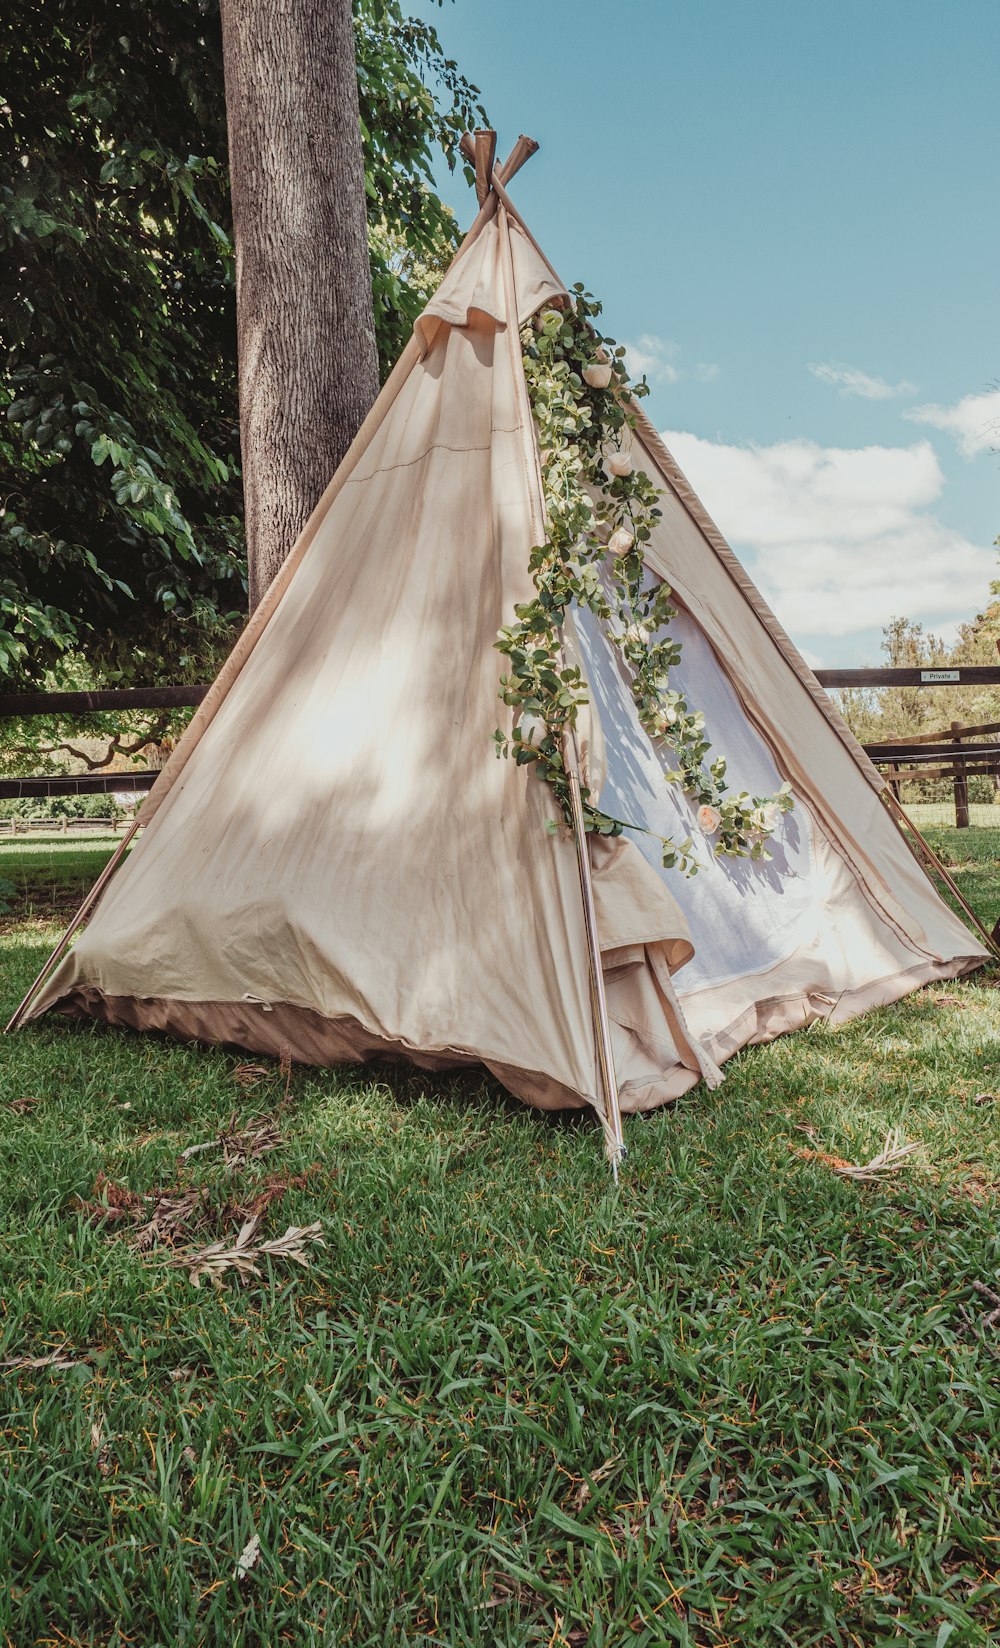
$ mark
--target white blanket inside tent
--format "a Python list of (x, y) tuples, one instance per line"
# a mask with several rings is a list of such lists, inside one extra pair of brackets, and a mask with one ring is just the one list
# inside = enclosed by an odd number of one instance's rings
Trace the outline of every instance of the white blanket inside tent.
[[(814, 937), (822, 920), (825, 889), (813, 874), (812, 819), (801, 801), (782, 817), (769, 847), (771, 862), (715, 857), (708, 839), (698, 852), (699, 872), (689, 878), (676, 869), (663, 869), (659, 836), (700, 838), (694, 806), (679, 785), (666, 782), (662, 774), (675, 764), (669, 747), (655, 748), (641, 728), (624, 666), (592, 613), (576, 608), (573, 619), (603, 736), (606, 773), (599, 804), (606, 812), (642, 826), (625, 832), (668, 886), (687, 917), (696, 954), (675, 975), (679, 995), (763, 971), (783, 961)], [(671, 670), (671, 686), (685, 694), (690, 707), (704, 711), (714, 755), (725, 755), (729, 787), (762, 795), (773, 794), (784, 780), (766, 743), (748, 719), (711, 646), (696, 623), (680, 611), (668, 627), (682, 649), (681, 662)]]

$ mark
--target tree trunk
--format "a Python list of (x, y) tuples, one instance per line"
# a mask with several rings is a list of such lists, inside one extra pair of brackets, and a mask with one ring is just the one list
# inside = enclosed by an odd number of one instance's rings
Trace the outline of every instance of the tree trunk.
[(251, 611), (258, 604), (343, 456), (379, 389), (371, 284), (351, 0), (221, 0), (236, 259), (241, 434)]

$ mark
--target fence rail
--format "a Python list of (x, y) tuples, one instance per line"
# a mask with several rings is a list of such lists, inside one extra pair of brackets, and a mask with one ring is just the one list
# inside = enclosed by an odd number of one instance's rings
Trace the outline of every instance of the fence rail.
[[(939, 732), (919, 734), (864, 746), (870, 758), (883, 770), (897, 797), (902, 783), (908, 780), (952, 779), (958, 825), (968, 825), (968, 775), (1000, 776), (1000, 722), (977, 726), (953, 725)], [(103, 689), (88, 691), (0, 693), (0, 720), (56, 714), (79, 715), (96, 712), (186, 708), (198, 706), (209, 690), (207, 683), (190, 685)], [(820, 684), (827, 688), (911, 686), (937, 688), (1000, 685), (1000, 664), (951, 668), (818, 669), (815, 673)], [(153, 788), (159, 772), (126, 770), (80, 774), (31, 775), (20, 778), (0, 778), (0, 800), (114, 793), (143, 793)], [(993, 743), (962, 743), (963, 739), (992, 737)]]
[(85, 691), (12, 693), (0, 694), (0, 718), (13, 718), (62, 713), (72, 714), (121, 709), (150, 709), (194, 707), (202, 701), (209, 689), (205, 683), (185, 686)]
[(1000, 666), (965, 666), (953, 669), (937, 668), (818, 669), (814, 672), (821, 685), (828, 688), (908, 686), (943, 687), (956, 687), (1000, 685)]

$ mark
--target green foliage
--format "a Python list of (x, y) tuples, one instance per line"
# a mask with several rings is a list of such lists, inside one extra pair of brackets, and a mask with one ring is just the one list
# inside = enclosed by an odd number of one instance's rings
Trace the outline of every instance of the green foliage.
[(0, 662), (8, 672), (35, 676), (71, 647), (83, 644), (96, 666), (128, 674), (136, 642), (150, 639), (168, 674), (190, 650), (203, 665), (243, 603), (228, 207), (218, 19), (189, 0), (172, 0), (151, 10), (130, 0), (98, 9), (69, 0), (54, 6), (22, 2), (6, 12), (2, 43), (9, 76), (1, 129), (7, 186), (0, 195), (0, 239), (4, 252), (0, 300), (0, 339), (5, 359), (5, 433), (0, 439), (5, 508), (0, 534), (6, 570)]
[[(216, 0), (166, 0), (152, 8), (127, 0), (102, 8), (72, 0), (15, 0), (0, 23), (0, 45), (7, 71), (0, 135), (4, 182), (0, 189), (0, 352), (3, 356), (0, 548), (0, 674), (36, 678), (77, 648), (106, 679), (193, 679), (211, 673), (242, 619), (245, 591), (236, 376), (235, 301), (220, 30)], [(454, 221), (431, 188), (431, 158), (439, 146), (454, 165), (461, 129), (483, 117), (474, 92), (441, 50), (431, 26), (405, 16), (397, 0), (356, 0), (356, 30), (377, 330), (383, 369), (391, 365), (456, 236)]]
[[(122, 806), (114, 793), (64, 795), (49, 797), (26, 797), (0, 800), (0, 818), (17, 820), (26, 823), (55, 820), (107, 819), (118, 820), (128, 815), (128, 809)], [(136, 801), (142, 800), (141, 795), (136, 795)]]
[[(236, 1078), (240, 1055), (49, 1020), (0, 1040), (0, 1086), (20, 1110), (0, 1106), (0, 1253), (5, 1279), (0, 1360), (63, 1352), (71, 1366), (2, 1369), (4, 1470), (0, 1471), (0, 1640), (210, 1648), (447, 1645), (502, 1648), (723, 1648), (991, 1648), (1000, 1634), (997, 1342), (975, 1281), (996, 1287), (998, 1138), (980, 1094), (1000, 1091), (1000, 992), (971, 982), (919, 993), (838, 1029), (817, 1026), (730, 1060), (723, 1088), (628, 1122), (629, 1162), (613, 1194), (596, 1124), (530, 1113), (477, 1077), (296, 1069), (287, 1089), (275, 1065), (250, 1089)], [(187, 1188), (204, 1193), (205, 1241), (234, 1232), (241, 1207), (264, 1195), (266, 1237), (319, 1219), (326, 1244), (300, 1272), (274, 1267), (254, 1286), (193, 1290), (164, 1247), (135, 1251), (127, 1218), (102, 1220), (82, 1204), (114, 1206), (116, 1185), (136, 1194)], [(0, 845), (0, 867), (34, 921), (0, 936), (5, 1012), (28, 984), (55, 927), (37, 925), (45, 905), (72, 906), (107, 854)], [(224, 1128), (235, 1110), (240, 1122), (277, 1111), (281, 1148), (231, 1173), (214, 1151), (178, 1163), (178, 1152)], [(884, 1187), (844, 1183), (811, 1150), (866, 1161), (895, 1125), (924, 1148)], [(982, 867), (994, 876), (986, 920), (997, 910), (998, 832), (983, 834)], [(241, 1581), (237, 1557), (256, 1533), (260, 1563)]]
[[(594, 327), (602, 307), (577, 285), (571, 309), (545, 309), (522, 330), (523, 364), (539, 444), (547, 539), (532, 550), (529, 564), (537, 596), (515, 608), (516, 622), (500, 630), (496, 646), (510, 663), (501, 681), (501, 699), (516, 710), (511, 738), (497, 729), (497, 753), (534, 766), (570, 817), (565, 749), (589, 694), (579, 666), (566, 663), (563, 640), (564, 618), (574, 603), (595, 613), (623, 661), (642, 727), (677, 763), (663, 775), (680, 786), (699, 808), (698, 823), (705, 837), (715, 835), (716, 856), (770, 858), (765, 842), (793, 802), (787, 783), (771, 798), (729, 793), (724, 757), (708, 763), (711, 747), (703, 715), (670, 685), (670, 671), (680, 660), (681, 648), (668, 629), (675, 614), (669, 585), (647, 575), (645, 547), (660, 516), (659, 493), (647, 475), (633, 465), (631, 435), (635, 425), (634, 399), (648, 392), (645, 380), (633, 389), (624, 362), (625, 350)], [(693, 836), (680, 841), (662, 837), (663, 864), (694, 875), (698, 868)], [(612, 836), (634, 826), (600, 811), (586, 793), (583, 797), (587, 829)]]

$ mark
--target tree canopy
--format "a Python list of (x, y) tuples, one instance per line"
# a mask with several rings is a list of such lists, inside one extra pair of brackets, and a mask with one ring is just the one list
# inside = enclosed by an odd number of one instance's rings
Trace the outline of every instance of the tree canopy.
[[(0, 435), (0, 673), (28, 679), (81, 652), (104, 679), (202, 678), (244, 614), (245, 592), (236, 382), (236, 327), (218, 0), (112, 0), (104, 9), (72, 0), (15, 0), (0, 26), (9, 91), (0, 112), (5, 181), (0, 188), (0, 342), (5, 364)], [(436, 149), (454, 166), (460, 132), (483, 118), (476, 91), (444, 55), (432, 26), (404, 15), (399, 0), (355, 0), (354, 11), (375, 313), (382, 371), (389, 368), (457, 238), (454, 219), (433, 191), (431, 168)]]

